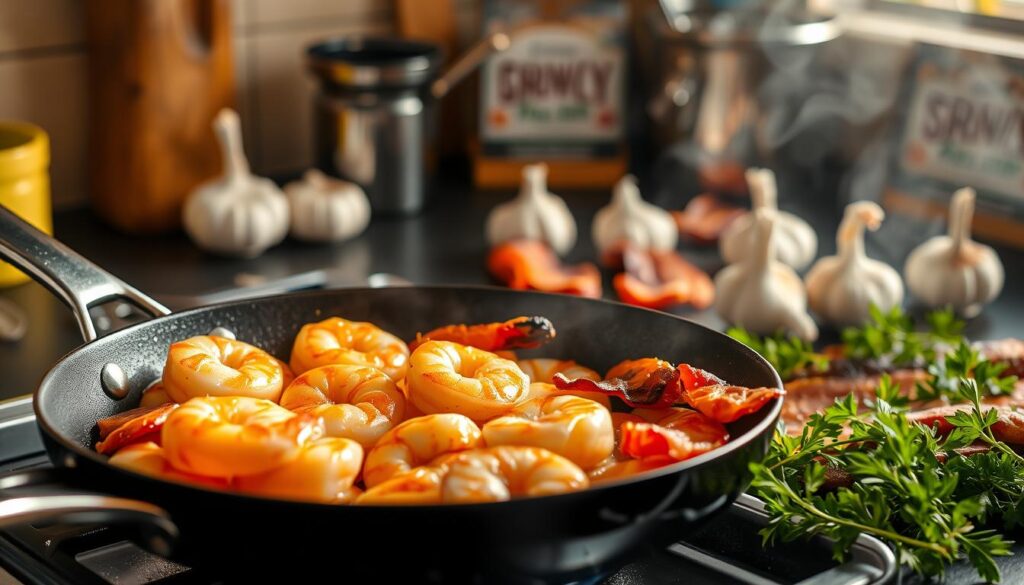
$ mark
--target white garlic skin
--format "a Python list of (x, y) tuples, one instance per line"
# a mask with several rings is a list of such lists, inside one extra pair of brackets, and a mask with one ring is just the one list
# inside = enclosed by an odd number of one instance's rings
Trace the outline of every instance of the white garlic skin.
[(563, 199), (547, 191), (546, 185), (547, 167), (542, 164), (524, 166), (523, 173), (523, 182), (519, 193), (515, 199), (497, 206), (489, 214), (486, 226), (486, 236), (492, 247), (513, 239), (523, 239), (545, 241), (558, 255), (566, 255), (576, 243), (577, 233), (575, 219)]
[(671, 214), (657, 206), (643, 201), (634, 177), (627, 175), (616, 184), (610, 203), (597, 212), (592, 224), (592, 235), (595, 246), (599, 253), (626, 242), (642, 249), (671, 250), (675, 248), (678, 240), (678, 228)]
[(971, 224), (976, 196), (973, 189), (965, 188), (958, 190), (951, 201), (948, 234), (934, 237), (921, 244), (911, 252), (904, 266), (904, 274), (908, 287), (913, 295), (928, 307), (939, 308), (950, 306), (959, 314), (965, 317), (972, 317), (980, 313), (984, 305), (995, 299), (1002, 289), (1005, 277), (1004, 269), (997, 253), (990, 247), (971, 240)]
[(901, 304), (904, 296), (903, 284), (899, 273), (888, 264), (866, 257), (864, 250), (864, 227), (874, 231), (879, 228), (885, 215), (881, 207), (872, 202), (863, 201), (848, 204), (837, 234), (838, 255), (825, 257), (818, 260), (807, 274), (805, 282), (810, 308), (824, 321), (840, 326), (859, 325), (869, 320), (872, 303), (884, 312)]
[(270, 180), (252, 175), (242, 149), (240, 125), (237, 113), (225, 108), (214, 119), (214, 130), (220, 142), (224, 164), (224, 177), (202, 184), (188, 198), (183, 207), (183, 222), (186, 232), (197, 245), (209, 251), (231, 256), (254, 257), (283, 240), (287, 234), (289, 222), (288, 203), (282, 191)]
[(333, 179), (314, 168), (306, 172), (302, 180), (289, 183), (285, 188), (291, 214), (291, 234), (297, 238), (308, 241), (321, 242), (340, 242), (354, 237), (362, 233), (369, 224), (371, 216), (371, 207), (364, 191), (354, 183)]
[(816, 233), (808, 223), (794, 214), (777, 210), (777, 196), (774, 176), (769, 169), (749, 169), (746, 174), (750, 188), (753, 207), (751, 212), (739, 217), (728, 226), (719, 239), (720, 254), (729, 265), (741, 261), (745, 252), (750, 249), (755, 237), (755, 222), (754, 213), (757, 209), (764, 208), (776, 211), (774, 234), (777, 259), (782, 262), (798, 270), (808, 266), (816, 256), (818, 243)]
[(752, 248), (741, 262), (725, 267), (714, 278), (716, 293), (715, 308), (721, 317), (729, 323), (746, 329), (756, 334), (769, 335), (781, 330), (811, 342), (819, 336), (817, 326), (806, 310), (807, 301), (803, 283), (792, 268), (774, 259), (774, 219), (772, 210), (761, 209), (755, 212), (754, 232), (756, 237)]

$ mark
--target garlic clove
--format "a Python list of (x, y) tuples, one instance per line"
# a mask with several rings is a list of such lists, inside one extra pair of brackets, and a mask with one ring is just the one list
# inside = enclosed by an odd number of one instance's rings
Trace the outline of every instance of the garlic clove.
[(777, 217), (775, 221), (776, 255), (778, 260), (798, 270), (810, 264), (817, 254), (817, 237), (812, 227), (805, 221), (794, 214), (777, 210), (777, 189), (774, 175), (770, 169), (748, 169), (746, 176), (751, 193), (752, 211), (738, 218), (729, 225), (722, 234), (719, 240), (720, 253), (725, 261), (730, 264), (738, 262), (750, 251), (754, 240), (754, 213), (758, 209), (767, 209), (776, 211)]
[(225, 174), (220, 178), (200, 185), (188, 198), (183, 207), (183, 221), (186, 232), (197, 245), (210, 251), (231, 256), (254, 257), (283, 240), (287, 233), (289, 218), (288, 204), (283, 192), (270, 180), (252, 175), (243, 151), (240, 124), (237, 113), (227, 108), (216, 115), (213, 126), (221, 147)]
[(368, 225), (371, 217), (370, 203), (363, 190), (357, 185), (351, 182), (334, 179), (315, 169), (310, 169), (304, 175), (302, 180), (289, 183), (285, 188), (291, 212), (291, 234), (300, 239), (318, 242), (339, 242), (355, 237), (364, 231)]
[(675, 248), (678, 240), (678, 229), (670, 213), (657, 206), (643, 201), (634, 177), (627, 175), (616, 184), (610, 203), (597, 212), (592, 225), (592, 233), (594, 244), (601, 256), (608, 251), (623, 245), (631, 245), (641, 249), (667, 250)]
[(811, 309), (825, 321), (838, 325), (858, 325), (870, 319), (870, 307), (872, 303), (883, 310), (887, 310), (902, 303), (904, 294), (902, 281), (897, 271), (885, 263), (867, 257), (864, 251), (864, 229), (876, 230), (880, 227), (885, 215), (881, 207), (872, 202), (862, 201), (848, 205), (836, 236), (838, 255), (820, 258), (806, 276), (806, 289)]
[(576, 223), (565, 201), (547, 190), (547, 166), (543, 164), (534, 164), (523, 167), (523, 179), (521, 188), (516, 198), (494, 208), (489, 215), (486, 226), (487, 239), (493, 247), (508, 241), (522, 239), (546, 242), (560, 255), (566, 255), (576, 243), (577, 233)]
[(714, 278), (716, 294), (715, 309), (725, 321), (759, 334), (771, 334), (781, 329), (810, 342), (818, 337), (818, 328), (806, 311), (807, 301), (803, 283), (793, 269), (775, 259), (774, 239), (777, 217), (773, 210), (762, 208), (755, 211), (753, 228), (754, 244), (753, 252), (743, 258), (741, 262), (724, 267)]
[(934, 308), (950, 306), (966, 318), (978, 315), (985, 304), (995, 299), (1001, 291), (1005, 277), (1004, 268), (998, 255), (992, 248), (971, 240), (971, 228), (976, 196), (975, 191), (968, 187), (957, 191), (951, 200), (948, 234), (931, 238), (914, 249), (908, 257), (904, 267), (904, 275), (910, 292), (925, 305)]

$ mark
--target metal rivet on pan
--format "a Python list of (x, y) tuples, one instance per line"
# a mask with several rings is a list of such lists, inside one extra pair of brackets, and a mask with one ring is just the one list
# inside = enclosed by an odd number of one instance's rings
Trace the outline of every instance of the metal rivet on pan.
[(103, 390), (107, 396), (114, 400), (120, 400), (127, 396), (129, 389), (127, 376), (121, 367), (114, 363), (106, 363), (101, 370), (101, 385)]
[(235, 334), (230, 330), (219, 326), (210, 331), (209, 335), (221, 337), (233, 340), (237, 339)]
[(63, 461), (64, 466), (68, 468), (74, 468), (77, 466), (77, 462), (73, 455), (69, 454), (66, 454)]

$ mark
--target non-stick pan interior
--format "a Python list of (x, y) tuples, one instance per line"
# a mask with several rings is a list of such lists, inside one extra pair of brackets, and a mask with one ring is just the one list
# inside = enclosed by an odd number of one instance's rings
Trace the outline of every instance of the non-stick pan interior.
[[(167, 510), (183, 535), (177, 553), (187, 563), (224, 576), (251, 570), (241, 582), (271, 582), (270, 571), (282, 571), (284, 583), (295, 578), (295, 558), (302, 558), (304, 575), (335, 569), (340, 557), (369, 581), (384, 567), (399, 582), (497, 582), (525, 576), (530, 583), (590, 579), (620, 565), (641, 548), (666, 544), (724, 507), (748, 484), (750, 462), (762, 458), (780, 408), (777, 402), (728, 426), (733, 439), (729, 445), (689, 461), (637, 477), (558, 496), (520, 499), (495, 504), (393, 507), (324, 505), (255, 498), (226, 492), (208, 491), (137, 475), (113, 467), (92, 450), (96, 419), (137, 406), (142, 388), (159, 376), (169, 343), (222, 327), (286, 360), (300, 325), (334, 315), (373, 322), (406, 339), (441, 324), (499, 321), (519, 315), (545, 315), (558, 329), (557, 341), (531, 354), (572, 359), (602, 371), (625, 358), (656, 355), (674, 361), (687, 361), (736, 383), (751, 386), (779, 384), (778, 378), (766, 362), (744, 346), (719, 333), (666, 314), (601, 301), (490, 288), (414, 287), (313, 292), (193, 310), (121, 331), (72, 353), (54, 368), (42, 384), (36, 404), (48, 449), (58, 465), (77, 467), (76, 477), (88, 488), (151, 501)], [(100, 387), (100, 369), (107, 363), (118, 363), (130, 377), (131, 394), (122, 401), (109, 400)], [(394, 567), (396, 553), (404, 560)]]
[[(657, 356), (674, 362), (684, 361), (717, 374), (732, 383), (749, 386), (777, 386), (778, 378), (767, 363), (740, 343), (704, 327), (670, 315), (607, 302), (556, 295), (520, 292), (484, 287), (404, 287), (398, 288), (319, 291), (267, 298), (188, 311), (120, 331), (69, 354), (44, 380), (37, 402), (41, 422), (79, 446), (90, 448), (94, 440), (95, 420), (137, 406), (142, 389), (160, 376), (169, 343), (224, 327), (235, 333), (237, 338), (265, 349), (287, 361), (294, 337), (303, 324), (333, 316), (369, 321), (405, 339), (443, 324), (498, 321), (521, 315), (544, 315), (553, 321), (558, 333), (554, 342), (521, 355), (572, 359), (602, 372), (626, 358)], [(106, 363), (116, 363), (129, 375), (131, 393), (121, 401), (110, 400), (101, 388), (100, 371)], [(730, 429), (735, 438), (757, 423), (763, 417), (749, 416)]]

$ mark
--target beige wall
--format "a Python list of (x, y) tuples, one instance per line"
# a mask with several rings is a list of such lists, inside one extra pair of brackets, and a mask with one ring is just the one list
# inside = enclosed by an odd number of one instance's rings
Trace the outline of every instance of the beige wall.
[[(309, 96), (314, 84), (305, 73), (301, 56), (302, 48), (314, 40), (333, 35), (351, 33), (387, 33), (393, 30), (392, 2), (386, 0), (233, 0), (239, 106), (243, 119), (247, 151), (257, 171), (267, 173), (294, 170), (306, 166), (311, 159)], [(56, 207), (74, 206), (86, 201), (86, 56), (83, 35), (83, 0), (1, 0), (0, 5), (0, 119), (23, 119), (43, 126), (51, 135), (53, 195)]]

